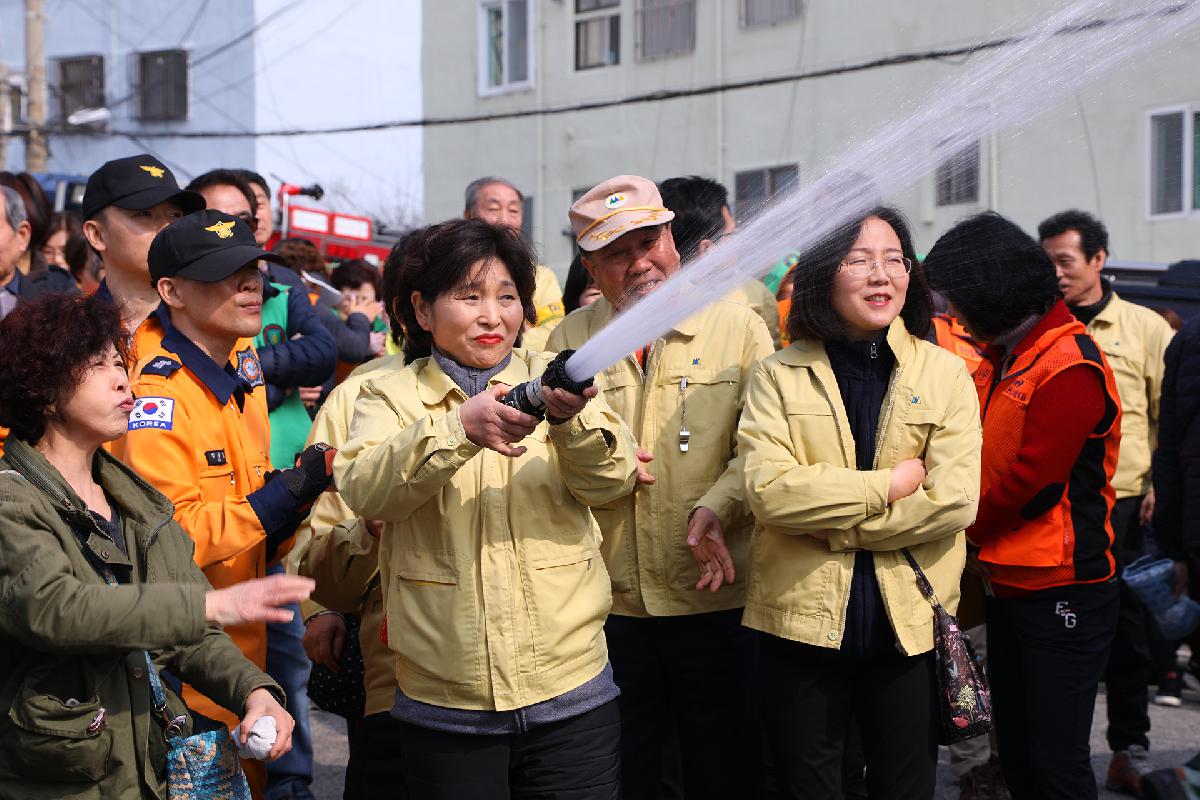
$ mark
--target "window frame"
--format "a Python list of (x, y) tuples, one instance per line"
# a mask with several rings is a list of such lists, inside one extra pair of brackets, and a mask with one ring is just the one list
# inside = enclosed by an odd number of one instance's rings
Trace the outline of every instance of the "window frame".
[[(977, 138), (945, 157), (934, 166), (933, 173), (933, 195), (934, 207), (938, 209), (945, 209), (960, 206), (981, 206), (984, 190), (984, 142), (983, 138)], [(948, 202), (942, 203), (939, 195), (941, 179), (940, 173), (943, 167), (951, 164), (960, 158), (972, 146), (975, 150), (975, 178), (974, 195), (972, 199), (958, 200), (951, 198)], [(951, 180), (951, 189), (955, 188)]]
[[(135, 117), (139, 122), (185, 122), (189, 120), (192, 108), (190, 95), (192, 87), (190, 67), (190, 52), (182, 47), (156, 50), (136, 51), (132, 54), (136, 68), (135, 76), (136, 80), (135, 88), (137, 98)], [(146, 80), (144, 62), (148, 57), (172, 55), (181, 54), (183, 59), (182, 86), (182, 113), (146, 115)]]
[(769, 22), (749, 22), (748, 6), (755, 0), (739, 0), (739, 27), (743, 29), (752, 29), (769, 28), (795, 21), (803, 18), (805, 10), (805, 0), (795, 0), (797, 8), (795, 13)]
[[(573, 17), (572, 21), (573, 53), (572, 63), (574, 73), (590, 72), (594, 70), (620, 66), (622, 62), (622, 51), (621, 42), (623, 14), (623, 0), (593, 0), (606, 4), (583, 11), (579, 10), (580, 0), (572, 0)], [(613, 50), (612, 43), (612, 19), (616, 19), (616, 61), (580, 66), (579, 32), (581, 23), (585, 23), (603, 20), (607, 22), (609, 30), (609, 51)]]
[[(635, 0), (635, 24), (634, 28), (635, 44), (635, 59), (639, 62), (651, 62), (694, 54), (696, 46), (697, 0)], [(648, 9), (651, 13), (671, 12), (675, 9), (686, 10), (690, 17), (690, 27), (687, 32), (688, 44), (686, 48), (647, 55), (645, 45), (645, 24)], [(646, 9), (648, 3), (661, 3), (661, 7)]]
[(503, 42), (509, 40), (509, 26), (508, 3), (512, 0), (477, 0), (477, 89), (479, 97), (489, 97), (531, 90), (535, 87), (536, 64), (535, 23), (537, 0), (524, 0), (526, 8), (526, 78), (522, 81), (507, 81), (510, 63), (506, 52), (500, 66), (505, 79), (500, 85), (492, 86), (488, 85), (489, 44), (488, 11), (497, 7), (501, 12)]
[[(56, 57), (52, 60), (54, 72), (54, 87), (57, 98), (55, 109), (59, 120), (64, 123), (71, 114), (83, 109), (104, 107), (107, 102), (106, 87), (106, 67), (104, 55), (96, 53), (86, 53), (70, 56)], [(91, 81), (93, 85), (92, 89), (98, 92), (98, 102), (90, 105), (83, 103), (79, 104), (77, 108), (68, 109), (66, 103), (68, 97), (64, 86), (63, 73), (64, 65), (91, 62), (97, 69), (97, 77), (93, 77)]]
[[(754, 218), (754, 214), (748, 210), (743, 210), (743, 199), (738, 189), (738, 177), (752, 173), (758, 173), (764, 177), (764, 189), (768, 190), (762, 199), (764, 203), (768, 203), (783, 192), (798, 185), (801, 180), (801, 165), (799, 161), (753, 166), (746, 166), (734, 170), (732, 178), (733, 196), (730, 210), (739, 226), (749, 222)], [(782, 182), (776, 181), (777, 185), (775, 192), (769, 192), (770, 185), (776, 172), (789, 169), (794, 170), (794, 183), (789, 186)]]
[[(1200, 105), (1176, 104), (1145, 111), (1144, 140), (1144, 213), (1146, 222), (1155, 222), (1190, 218), (1200, 210), (1196, 203), (1195, 168), (1196, 151), (1195, 136), (1195, 118), (1200, 112)], [(1157, 213), (1153, 212), (1153, 118), (1180, 113), (1183, 119), (1181, 174), (1181, 210), (1176, 212)]]

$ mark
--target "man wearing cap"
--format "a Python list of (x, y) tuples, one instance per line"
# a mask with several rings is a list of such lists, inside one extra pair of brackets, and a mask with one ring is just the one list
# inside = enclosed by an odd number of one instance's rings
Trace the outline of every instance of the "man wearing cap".
[[(149, 274), (162, 303), (142, 326), (159, 346), (139, 355), (132, 386), (137, 399), (126, 436), (113, 445), (113, 453), (131, 466), (176, 505), (175, 517), (195, 542), (195, 559), (216, 589), (265, 575), (267, 564), (281, 556), (311, 503), (329, 483), (331, 450), (319, 443), (303, 451), (296, 466), (274, 473), (269, 458), (269, 425), (260, 364), (251, 346), (241, 347), (246, 337), (255, 335), (261, 326), (262, 280), (256, 261), (278, 257), (259, 248), (247, 223), (219, 211), (195, 211), (161, 230), (148, 249)], [(266, 659), (266, 625), (260, 622), (226, 629), (247, 657), (262, 669)], [(192, 710), (227, 723), (236, 723), (229, 714), (192, 687), (185, 687), (185, 699)], [(261, 791), (266, 777), (259, 762), (246, 769)]]
[[(754, 641), (740, 623), (753, 522), (745, 502), (735, 438), (746, 382), (754, 365), (774, 350), (763, 321), (745, 305), (723, 299), (678, 325), (673, 331), (605, 370), (597, 379), (607, 401), (625, 420), (645, 452), (637, 492), (608, 506), (592, 508), (603, 533), (602, 551), (612, 579), (613, 609), (606, 630), (615, 679), (621, 689), (623, 793), (627, 799), (656, 798), (663, 740), (672, 727), (678, 730), (687, 798), (755, 797), (759, 772), (756, 728), (749, 714)], [(681, 262), (670, 228), (674, 213), (665, 208), (654, 182), (624, 174), (592, 188), (571, 207), (570, 218), (584, 264), (604, 298), (569, 315), (550, 335), (547, 350), (578, 349), (613, 318), (678, 271)]]
[(89, 177), (82, 203), (84, 234), (103, 262), (105, 277), (97, 293), (109, 297), (119, 307), (128, 331), (135, 331), (160, 303), (155, 287), (147, 281), (147, 251), (154, 236), (168, 224), (185, 214), (205, 208), (204, 199), (196, 193), (182, 190), (170, 169), (153, 156), (142, 154), (106, 162)]
[[(485, 176), (472, 181), (465, 190), (464, 219), (480, 219), (494, 225), (507, 227), (520, 232), (523, 224), (523, 195), (515, 185), (504, 178), (493, 176)], [(530, 349), (543, 347), (548, 335), (563, 317), (564, 309), (561, 286), (554, 272), (544, 265), (538, 264), (533, 298), (536, 316), (533, 326), (524, 334), (522, 341), (523, 346)]]

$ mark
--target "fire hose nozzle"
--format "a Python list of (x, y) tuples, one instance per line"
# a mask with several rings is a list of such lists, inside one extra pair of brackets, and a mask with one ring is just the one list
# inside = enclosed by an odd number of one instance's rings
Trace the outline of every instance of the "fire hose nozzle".
[[(585, 381), (575, 381), (569, 377), (566, 367), (567, 362), (574, 353), (574, 350), (563, 350), (548, 364), (542, 375), (516, 386), (501, 399), (502, 403), (539, 419), (546, 418), (546, 409), (541, 393), (542, 387), (562, 389), (572, 394), (580, 395), (594, 383), (594, 377), (590, 377)], [(552, 424), (563, 421), (550, 418)]]

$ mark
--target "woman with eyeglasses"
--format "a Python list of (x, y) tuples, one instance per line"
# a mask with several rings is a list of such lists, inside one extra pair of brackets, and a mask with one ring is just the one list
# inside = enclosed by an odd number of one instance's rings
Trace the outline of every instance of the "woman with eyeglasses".
[(792, 344), (761, 362), (751, 380), (739, 431), (739, 451), (745, 455), (746, 497), (756, 519), (744, 624), (760, 631), (761, 689), (772, 700), (763, 710), (768, 742), (783, 798), (842, 797), (842, 757), (851, 718), (860, 725), (870, 797), (929, 798), (934, 794), (938, 732), (932, 611), (901, 548), (906, 548), (927, 576), (943, 605), (953, 614), (965, 557), (964, 529), (973, 521), (978, 497), (981, 441), (975, 388), (960, 359), (922, 340), (930, 325), (932, 303), (903, 218), (891, 208), (877, 208), (838, 229), (802, 257), (794, 272), (793, 304), (787, 323)]

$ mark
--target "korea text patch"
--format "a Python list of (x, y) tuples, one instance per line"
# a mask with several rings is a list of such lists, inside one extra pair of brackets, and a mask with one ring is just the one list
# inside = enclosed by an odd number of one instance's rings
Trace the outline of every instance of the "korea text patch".
[(171, 430), (173, 425), (174, 399), (170, 398), (146, 396), (137, 398), (129, 420), (128, 430), (132, 431), (151, 428), (165, 430)]

